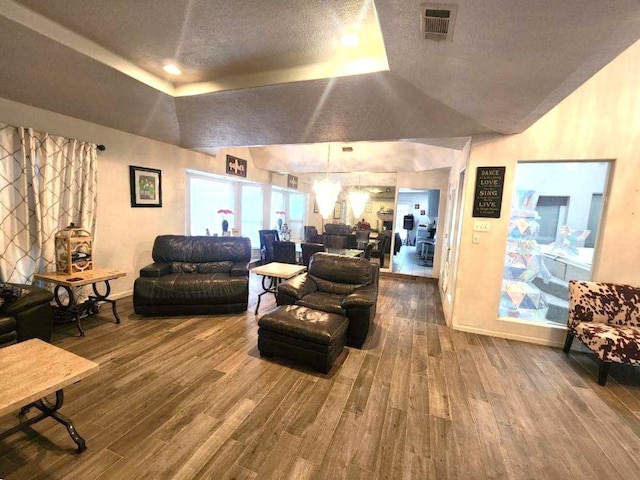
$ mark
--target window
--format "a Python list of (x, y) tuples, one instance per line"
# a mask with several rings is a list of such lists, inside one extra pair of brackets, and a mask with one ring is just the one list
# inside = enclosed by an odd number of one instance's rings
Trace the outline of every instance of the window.
[(536, 208), (539, 216), (539, 233), (535, 240), (542, 244), (547, 244), (556, 241), (559, 234), (560, 227), (566, 224), (567, 218), (567, 210), (569, 197), (563, 196), (546, 196), (540, 195), (537, 202)]
[(242, 185), (241, 190), (241, 235), (250, 238), (251, 242), (252, 248), (258, 248), (260, 243), (259, 238), (258, 231), (263, 228), (263, 189), (261, 186), (247, 185)]
[(593, 233), (589, 235), (585, 241), (585, 247), (593, 248), (595, 245), (596, 234), (594, 233), (598, 231), (599, 222), (602, 211), (603, 194), (599, 193), (594, 193), (592, 197), (589, 214), (587, 225), (587, 229)]
[(602, 206), (602, 193), (605, 189), (608, 172), (608, 162), (522, 162), (517, 165), (515, 187), (508, 230), (507, 246), (498, 316), (554, 325), (566, 325), (567, 316), (568, 280), (590, 280), (595, 244), (588, 239), (596, 237)]
[[(201, 172), (187, 170), (187, 194), (188, 202), (186, 215), (187, 221), (186, 231), (191, 235), (222, 235), (222, 222), (225, 218), (229, 223), (229, 229), (239, 228), (240, 235), (250, 238), (253, 249), (258, 249), (260, 245), (258, 231), (264, 228), (274, 228), (279, 230), (286, 222), (291, 232), (290, 239), (299, 242), (303, 237), (303, 226), (306, 214), (306, 194), (278, 187), (272, 187), (270, 193), (266, 193), (263, 185), (252, 182), (233, 180)], [(271, 196), (269, 213), (266, 219), (264, 206), (267, 202), (266, 194)], [(217, 210), (231, 210), (234, 214), (220, 215)]]
[[(299, 241), (303, 238), (303, 226), (305, 221), (306, 209), (306, 195), (301, 193), (286, 190), (275, 187), (273, 187), (271, 197), (270, 227), (279, 230), (284, 223), (287, 223), (290, 230), (290, 241)], [(286, 212), (279, 214), (275, 212)]]
[[(188, 177), (189, 183), (189, 228), (188, 230), (190, 235), (207, 235), (222, 234), (222, 221), (224, 217), (216, 212), (221, 209), (227, 209), (235, 212), (234, 207), (234, 200), (233, 187), (231, 183), (205, 177), (192, 175)], [(232, 215), (227, 215), (226, 218), (231, 228), (234, 224)]]
[(282, 220), (281, 223), (285, 221), (285, 217), (279, 214), (276, 214), (277, 211), (286, 211), (285, 198), (284, 192), (282, 190), (278, 190), (274, 188), (271, 195), (271, 206), (269, 227), (275, 229), (280, 230), (281, 225), (278, 225), (278, 220)]
[(300, 240), (304, 238), (303, 233), (303, 228), (306, 208), (305, 195), (298, 193), (290, 193), (289, 198), (289, 210), (287, 218), (289, 227), (291, 232), (291, 240)]

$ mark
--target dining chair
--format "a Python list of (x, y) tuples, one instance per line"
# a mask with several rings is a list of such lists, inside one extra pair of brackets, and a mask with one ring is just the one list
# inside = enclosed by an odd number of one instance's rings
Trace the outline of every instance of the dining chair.
[(342, 249), (346, 248), (346, 236), (336, 235), (325, 235), (324, 241), (324, 245), (328, 248), (338, 248)]
[(293, 264), (297, 264), (295, 246), (295, 242), (287, 241), (274, 241), (273, 244), (273, 261), (281, 263)]
[(274, 261), (274, 244), (276, 240), (274, 235), (270, 233), (266, 233), (264, 236), (264, 246), (261, 250), (261, 264), (264, 265), (270, 263)]
[(302, 260), (304, 265), (308, 268), (311, 257), (316, 253), (321, 252), (326, 252), (326, 248), (323, 244), (315, 243), (301, 243), (302, 256)]
[(356, 238), (356, 234), (351, 234), (351, 233), (346, 235), (346, 243), (345, 247), (349, 249), (356, 249), (358, 248), (358, 244)]
[(385, 252), (389, 247), (391, 236), (389, 235), (383, 235), (378, 245), (373, 249), (371, 253), (371, 257), (378, 258), (380, 259), (380, 268), (384, 268), (385, 256)]
[(323, 236), (319, 234), (317, 229), (315, 226), (311, 226), (305, 225), (304, 228), (304, 239), (306, 243), (322, 243)]
[(261, 261), (262, 265), (275, 261), (273, 259), (273, 241), (279, 241), (279, 236), (277, 230), (259, 230), (260, 249)]
[(364, 249), (367, 245), (369, 242), (370, 234), (370, 230), (357, 230), (356, 233), (356, 238), (357, 248), (360, 249)]
[(371, 253), (375, 245), (375, 243), (368, 243), (365, 247), (364, 249), (363, 258), (368, 259), (372, 258), (371, 257)]

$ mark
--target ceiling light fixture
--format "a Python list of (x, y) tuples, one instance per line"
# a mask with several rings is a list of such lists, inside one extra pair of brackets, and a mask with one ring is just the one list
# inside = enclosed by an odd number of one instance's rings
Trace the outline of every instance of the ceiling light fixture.
[(353, 48), (360, 44), (360, 40), (359, 35), (355, 32), (347, 32), (342, 35), (340, 40), (341, 40), (342, 45), (348, 48)]
[(174, 64), (168, 64), (163, 66), (163, 70), (168, 73), (174, 75), (179, 75), (183, 72)]
[(355, 218), (359, 219), (363, 212), (365, 208), (366, 203), (369, 198), (369, 194), (365, 191), (360, 190), (360, 176), (359, 174), (358, 189), (354, 190), (349, 193), (349, 201)]
[(336, 202), (341, 188), (340, 182), (331, 182), (328, 175), (330, 159), (330, 143), (328, 149), (327, 165), (326, 178), (319, 181), (315, 180), (313, 188), (318, 206), (322, 217), (326, 219), (332, 214)]

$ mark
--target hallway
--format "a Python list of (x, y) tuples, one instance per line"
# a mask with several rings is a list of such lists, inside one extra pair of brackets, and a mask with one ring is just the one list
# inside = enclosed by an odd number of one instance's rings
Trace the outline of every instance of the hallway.
[(416, 253), (416, 247), (412, 246), (402, 245), (399, 252), (393, 257), (393, 273), (397, 273), (422, 277), (433, 277), (433, 267), (428, 265), (423, 261), (419, 257)]

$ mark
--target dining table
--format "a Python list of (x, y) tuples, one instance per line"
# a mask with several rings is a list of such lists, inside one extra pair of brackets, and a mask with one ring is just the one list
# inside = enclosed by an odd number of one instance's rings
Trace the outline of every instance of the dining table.
[(327, 253), (329, 253), (346, 256), (353, 257), (359, 257), (363, 255), (364, 251), (365, 250), (357, 249), (350, 249), (344, 248), (346, 249), (336, 248), (327, 248)]
[[(359, 249), (337, 248), (327, 247), (325, 252), (329, 253), (346, 256), (353, 257), (359, 257), (363, 255), (364, 251), (365, 250)], [(296, 242), (295, 248), (297, 256), (300, 257), (302, 252), (301, 248), (301, 244)]]

